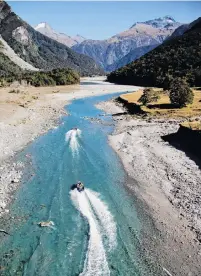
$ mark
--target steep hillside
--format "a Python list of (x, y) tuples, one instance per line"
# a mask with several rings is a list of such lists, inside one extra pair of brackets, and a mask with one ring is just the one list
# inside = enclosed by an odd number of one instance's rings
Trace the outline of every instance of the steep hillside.
[(69, 47), (73, 47), (72, 46), (82, 42), (86, 39), (85, 38), (79, 35), (75, 36), (76, 37), (71, 37), (63, 33), (56, 32), (56, 31), (49, 26), (46, 22), (41, 22), (43, 23), (39, 23), (34, 29), (39, 32), (57, 41), (58, 42), (63, 44)]
[(161, 45), (136, 61), (109, 74), (108, 77), (108, 81), (117, 83), (138, 85), (143, 86), (153, 86), (164, 87), (171, 77), (185, 77), (191, 86), (201, 86), (201, 53), (200, 49), (201, 41), (201, 17), (199, 19), (191, 23), (190, 28), (182, 35), (166, 41)]
[(105, 70), (107, 70), (106, 61), (107, 49), (109, 48), (110, 44), (105, 40), (101, 41), (97, 40), (85, 40), (85, 41), (79, 44), (73, 46), (72, 49), (79, 53), (86, 54), (86, 55), (91, 57), (92, 58)]
[(114, 63), (110, 66), (108, 66), (108, 72), (113, 71), (122, 67), (130, 63), (134, 60), (136, 60), (153, 49), (159, 45), (151, 45), (149, 46), (145, 46), (139, 47), (135, 49), (130, 52), (125, 56), (116, 62)]
[(10, 7), (6, 2), (2, 1), (0, 4), (0, 34), (2, 37), (14, 51), (17, 54), (24, 60), (35, 67), (41, 69), (50, 70), (56, 68), (66, 68), (68, 67), (76, 70), (82, 75), (94, 75), (103, 73), (101, 69), (96, 64), (92, 59), (84, 55), (76, 53), (72, 50), (66, 46), (36, 31), (29, 25), (21, 19), (12, 11)]
[(173, 38), (184, 34), (184, 32), (185, 32), (190, 28), (190, 24), (184, 24), (180, 26), (172, 33), (173, 34), (166, 39), (170, 39), (169, 40)]
[(0, 51), (0, 77), (7, 77), (11, 75), (18, 74), (20, 74), (22, 71), (23, 70), (12, 61), (4, 54)]
[[(72, 49), (80, 53), (85, 54), (91, 57), (98, 63), (107, 71), (113, 70), (121, 66), (120, 60), (124, 57), (130, 53), (128, 60), (130, 62), (138, 58), (145, 53), (149, 46), (151, 50), (152, 49), (163, 42), (166, 38), (172, 34), (176, 28), (182, 25), (169, 16), (165, 16), (165, 17), (147, 21), (135, 23), (131, 28), (114, 36), (109, 39), (100, 41), (98, 40), (86, 40), (79, 44), (73, 46)], [(127, 63), (127, 57), (122, 61), (122, 67), (126, 61)], [(137, 54), (137, 48), (140, 49), (140, 55)]]
[(1, 42), (0, 52), (6, 56), (13, 62), (22, 69), (25, 70), (37, 71), (40, 70), (34, 67), (30, 64), (26, 62), (17, 55), (13, 50), (1, 36), (0, 37), (0, 44)]

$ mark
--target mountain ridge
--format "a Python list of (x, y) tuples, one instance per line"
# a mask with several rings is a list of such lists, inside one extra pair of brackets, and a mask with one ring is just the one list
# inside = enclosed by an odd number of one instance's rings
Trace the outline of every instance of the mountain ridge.
[(150, 25), (156, 28), (160, 28), (169, 27), (171, 26), (171, 24), (179, 23), (172, 17), (173, 16), (167, 15), (166, 16), (153, 19), (142, 22), (137, 22), (133, 24), (130, 28), (132, 28), (137, 24), (143, 24)]
[(47, 22), (42, 22), (40, 23), (33, 28), (37, 31), (38, 31), (43, 34), (65, 45), (69, 47), (71, 47), (76, 44), (83, 42), (86, 39), (80, 35), (76, 35), (75, 37), (72, 37), (64, 33), (55, 31)]
[(137, 60), (113, 72), (108, 75), (108, 81), (117, 83), (144, 86), (149, 86), (164, 87), (172, 78), (179, 77), (186, 78), (187, 82), (192, 86), (201, 86), (201, 54), (200, 50), (201, 36), (201, 17), (191, 23), (183, 34), (165, 41), (159, 46), (154, 49)]
[[(170, 16), (166, 16), (161, 18), (150, 20), (144, 22), (136, 23), (129, 29), (119, 33), (106, 40), (86, 40), (76, 45), (72, 46), (72, 49), (80, 53), (85, 54), (93, 58), (99, 64), (103, 67), (105, 71), (110, 71), (111, 68), (116, 69), (115, 67), (120, 61), (124, 57), (137, 48), (148, 47), (149, 45), (151, 49), (159, 45), (173, 33), (175, 29), (182, 24), (171, 18), (171, 25), (170, 22)], [(153, 22), (157, 23), (155, 22), (160, 21), (157, 26), (153, 26)], [(133, 60), (136, 55), (134, 51)], [(142, 56), (145, 52), (141, 51)], [(161, 24), (163, 24), (163, 28), (162, 29)], [(146, 25), (145, 22), (149, 22)]]
[(91, 58), (81, 54), (75, 52), (71, 49), (65, 45), (58, 42), (44, 35), (37, 31), (13, 12), (10, 6), (3, 0), (0, 4), (0, 34), (7, 43), (19, 57), (36, 68), (44, 70), (51, 70), (57, 68), (70, 68), (75, 70), (82, 75), (96, 75), (103, 74), (103, 72), (97, 64)]

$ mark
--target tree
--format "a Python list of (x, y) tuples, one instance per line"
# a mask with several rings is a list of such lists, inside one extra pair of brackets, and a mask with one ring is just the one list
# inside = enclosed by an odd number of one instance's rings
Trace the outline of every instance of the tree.
[(155, 102), (160, 98), (158, 93), (151, 88), (145, 88), (142, 95), (141, 96), (138, 101), (139, 102), (143, 104), (144, 105), (146, 105), (151, 102)]
[(171, 81), (169, 89), (170, 93), (170, 99), (171, 103), (179, 107), (179, 108), (184, 107), (188, 104), (192, 104), (193, 103), (194, 95), (187, 82), (183, 79), (179, 78), (175, 78), (175, 79)]

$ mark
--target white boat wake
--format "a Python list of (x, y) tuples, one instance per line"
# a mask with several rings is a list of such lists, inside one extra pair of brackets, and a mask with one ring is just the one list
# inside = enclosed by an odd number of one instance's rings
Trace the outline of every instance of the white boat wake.
[(78, 138), (82, 137), (81, 136), (81, 130), (79, 129), (73, 129), (71, 130), (70, 130), (66, 133), (65, 137), (65, 141), (69, 143), (69, 146), (71, 150), (73, 155), (76, 154), (78, 154), (80, 145), (79, 144)]
[(113, 217), (109, 211), (106, 204), (99, 198), (99, 194), (94, 192), (89, 189), (85, 189), (85, 191), (80, 193), (76, 190), (71, 191), (71, 198), (75, 206), (88, 221), (90, 230), (89, 235), (88, 249), (87, 252), (83, 271), (79, 276), (95, 276), (93, 275), (102, 276), (106, 276), (110, 275), (110, 272), (107, 260), (106, 253), (103, 242), (103, 238), (107, 237), (108, 244), (109, 250), (110, 250), (116, 246), (116, 225), (114, 221)]

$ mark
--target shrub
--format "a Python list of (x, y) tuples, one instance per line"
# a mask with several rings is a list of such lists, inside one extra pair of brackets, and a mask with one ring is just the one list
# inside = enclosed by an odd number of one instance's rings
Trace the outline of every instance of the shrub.
[(175, 78), (175, 79), (171, 81), (169, 90), (170, 90), (169, 96), (170, 94), (170, 99), (171, 103), (179, 107), (179, 108), (184, 107), (188, 104), (192, 104), (193, 102), (194, 95), (192, 91), (187, 83), (184, 79), (179, 78)]
[(10, 83), (17, 80), (17, 81), (22, 82), (20, 81), (25, 81), (30, 84), (36, 87), (41, 86), (46, 86), (65, 85), (76, 84), (80, 82), (80, 78), (79, 74), (71, 69), (67, 68), (59, 69), (60, 68), (49, 71), (30, 72), (26, 72), (15, 75), (9, 75), (3, 78), (0, 78), (0, 85), (6, 82), (6, 83)]
[(20, 90), (18, 89), (13, 89), (8, 92), (10, 93), (14, 93), (19, 94), (20, 92)]
[(139, 99), (138, 102), (143, 103), (141, 104), (146, 105), (151, 102), (155, 102), (160, 98), (158, 93), (151, 88), (145, 88), (142, 95)]

